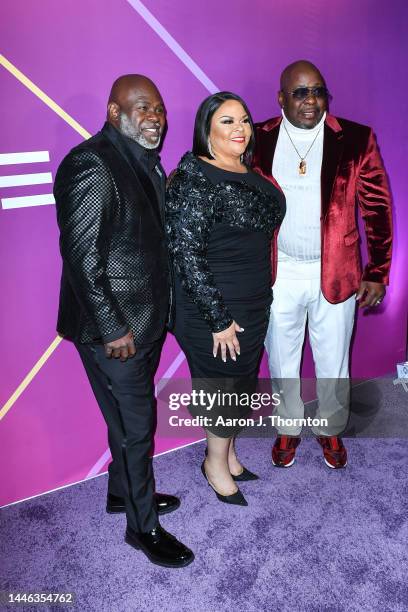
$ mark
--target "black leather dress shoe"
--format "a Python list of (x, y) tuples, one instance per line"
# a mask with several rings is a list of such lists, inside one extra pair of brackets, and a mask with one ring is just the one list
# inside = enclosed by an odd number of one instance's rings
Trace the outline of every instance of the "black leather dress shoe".
[[(155, 493), (154, 496), (158, 514), (161, 515), (172, 512), (180, 506), (180, 500), (174, 496), (165, 494)], [(125, 513), (125, 503), (124, 498), (108, 493), (107, 498), (106, 513)]]
[(174, 511), (179, 508), (180, 504), (181, 504), (180, 499), (175, 496), (166, 494), (156, 493), (154, 495), (158, 514), (163, 515)]
[(164, 529), (159, 524), (148, 533), (138, 533), (129, 527), (127, 527), (125, 535), (125, 542), (134, 548), (143, 552), (152, 563), (165, 567), (172, 568), (184, 567), (190, 564), (194, 559), (194, 555), (192, 551)]

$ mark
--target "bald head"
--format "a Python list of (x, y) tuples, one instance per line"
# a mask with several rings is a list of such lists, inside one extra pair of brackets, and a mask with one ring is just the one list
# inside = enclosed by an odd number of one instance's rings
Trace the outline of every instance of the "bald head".
[(155, 148), (160, 144), (160, 140), (165, 124), (165, 107), (161, 96), (155, 84), (147, 76), (136, 74), (122, 75), (113, 83), (108, 102), (107, 120), (124, 135), (134, 140), (146, 148), (151, 149)]
[(147, 76), (136, 74), (129, 74), (127, 75), (123, 75), (117, 78), (113, 83), (109, 97), (108, 104), (113, 102), (116, 103), (122, 107), (128, 103), (129, 98), (133, 98), (133, 93), (141, 88), (152, 88), (160, 95), (154, 83)]
[(324, 85), (324, 80), (320, 72), (316, 66), (312, 63), (306, 60), (299, 60), (288, 65), (283, 71), (280, 78), (280, 90), (287, 90), (289, 85), (296, 76), (300, 73), (313, 73), (318, 77)]
[(311, 129), (319, 123), (328, 107), (328, 100), (329, 96), (326, 87), (324, 79), (317, 67), (311, 62), (304, 60), (299, 60), (287, 66), (282, 72), (280, 82), (280, 90), (278, 93), (278, 101), (286, 117), (293, 125), (302, 129)]

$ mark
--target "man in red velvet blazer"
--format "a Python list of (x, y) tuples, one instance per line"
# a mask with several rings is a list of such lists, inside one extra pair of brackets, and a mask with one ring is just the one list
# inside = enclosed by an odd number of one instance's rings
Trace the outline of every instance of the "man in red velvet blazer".
[[(324, 79), (317, 68), (309, 62), (299, 61), (288, 66), (282, 73), (278, 98), (283, 115), (256, 125), (257, 147), (253, 164), (257, 171), (280, 186), (286, 196), (287, 210), (284, 222), (275, 237), (272, 254), (274, 298), (266, 341), (271, 377), (279, 380), (284, 392), (278, 414), (284, 418), (304, 418), (304, 408), (300, 395), (299, 375), (306, 320), (315, 364), (319, 405), (318, 416), (328, 421), (313, 429), (322, 448), (326, 464), (332, 468), (346, 467), (347, 453), (339, 435), (346, 428), (349, 412), (349, 350), (354, 320), (356, 299), (360, 308), (377, 306), (382, 301), (389, 278), (392, 240), (391, 201), (387, 179), (374, 135), (370, 128), (351, 121), (336, 118), (328, 113), (329, 94)], [(279, 426), (272, 454), (273, 463), (283, 468), (293, 464), (300, 439), (301, 425), (289, 426)], [(356, 206), (363, 218), (368, 252), (368, 262), (363, 271), (361, 265)]]

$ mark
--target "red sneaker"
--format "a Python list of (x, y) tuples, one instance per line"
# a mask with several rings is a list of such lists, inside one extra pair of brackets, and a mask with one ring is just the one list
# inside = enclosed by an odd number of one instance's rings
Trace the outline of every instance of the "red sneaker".
[(272, 462), (274, 466), (286, 468), (292, 466), (295, 461), (295, 455), (297, 446), (300, 444), (302, 438), (293, 436), (279, 435), (276, 439), (272, 449)]
[(323, 449), (324, 460), (327, 466), (334, 469), (344, 468), (347, 464), (347, 451), (340, 437), (336, 436), (320, 436), (316, 439)]

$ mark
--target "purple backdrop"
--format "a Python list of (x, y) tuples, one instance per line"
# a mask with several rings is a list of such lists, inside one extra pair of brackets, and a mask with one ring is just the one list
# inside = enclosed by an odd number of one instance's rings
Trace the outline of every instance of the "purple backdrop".
[[(320, 67), (333, 94), (332, 113), (374, 126), (391, 182), (395, 206), (396, 234), (391, 286), (381, 310), (358, 318), (352, 359), (353, 375), (371, 377), (394, 371), (395, 363), (404, 359), (406, 335), (407, 253), (403, 251), (402, 236), (408, 232), (408, 214), (404, 205), (408, 132), (406, 120), (405, 73), (407, 10), (405, 0), (373, 2), (369, 0), (301, 0), (285, 1), (207, 0), (203, 5), (186, 0), (168, 1), (107, 0), (7, 1), (0, 4), (2, 66), (0, 76), (3, 103), (0, 154), (49, 151), (50, 161), (14, 165), (2, 155), (1, 176), (54, 172), (65, 153), (82, 137), (33, 92), (33, 86), (21, 83), (4, 63), (8, 60), (87, 131), (93, 133), (102, 126), (110, 84), (118, 75), (135, 71), (149, 75), (158, 85), (168, 108), (169, 128), (163, 151), (163, 163), (169, 172), (191, 144), (193, 119), (197, 106), (210, 90), (229, 89), (243, 96), (257, 121), (278, 113), (276, 93), (280, 71), (286, 64), (300, 58), (310, 59)], [(39, 203), (46, 203), (52, 184), (6, 186), (10, 179), (0, 181), (1, 264), (0, 281), (2, 312), (0, 336), (2, 349), (0, 400), (0, 460), (3, 470), (0, 497), (0, 506), (105, 471), (107, 461), (105, 428), (74, 350), (67, 341), (61, 343), (34, 377), (31, 369), (54, 339), (60, 267), (54, 205), (5, 209), (7, 198), (40, 195)], [(187, 376), (187, 370), (173, 337), (168, 338), (157, 376)], [(188, 440), (156, 439), (156, 452), (163, 452)], [(16, 400), (14, 394), (30, 371), (32, 380)], [(308, 350), (303, 373), (312, 374), (311, 358)]]

